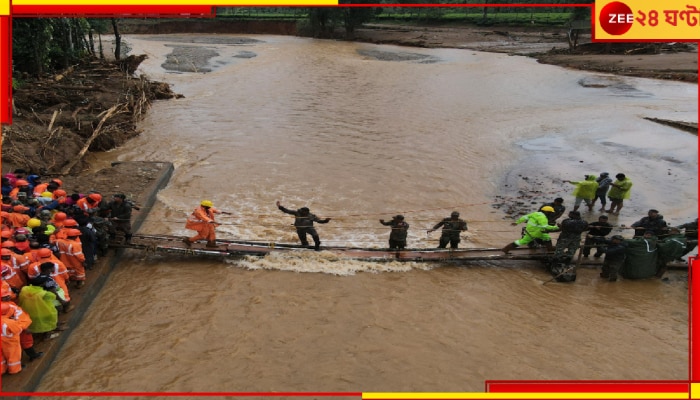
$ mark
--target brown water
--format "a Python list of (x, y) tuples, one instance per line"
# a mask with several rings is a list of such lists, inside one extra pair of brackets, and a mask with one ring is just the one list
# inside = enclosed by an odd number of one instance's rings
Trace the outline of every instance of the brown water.
[[(697, 121), (697, 86), (680, 83), (599, 75), (538, 64), (532, 59), (464, 50), (432, 50), (257, 35), (258, 43), (227, 46), (226, 41), (240, 36), (216, 35), (216, 44), (195, 44), (217, 50), (211, 73), (169, 73), (160, 67), (179, 35), (154, 40), (126, 37), (136, 52), (150, 55), (140, 69), (152, 79), (167, 81), (186, 98), (156, 103), (142, 124), (143, 134), (122, 148), (93, 160), (97, 166), (116, 160), (173, 161), (177, 167), (169, 186), (162, 191), (141, 232), (185, 235), (185, 216), (205, 197), (235, 216), (222, 219), (219, 237), (296, 242), (291, 218), (275, 209), (276, 199), (290, 208), (306, 206), (332, 222), (318, 227), (324, 245), (385, 246), (389, 231), (376, 221), (402, 212), (410, 225), (410, 247), (436, 247), (438, 233), (427, 236), (425, 230), (456, 209), (470, 222), (463, 247), (500, 247), (520, 235), (502, 211), (493, 207), (495, 195), (505, 196), (508, 203), (531, 200), (516, 197), (520, 188), (541, 190), (547, 199), (562, 196), (572, 208), (571, 188), (563, 179), (580, 180), (585, 173), (624, 172), (634, 181), (633, 197), (613, 223), (629, 225), (655, 206), (675, 225), (695, 219), (697, 206), (697, 137), (646, 121), (642, 117)], [(552, 278), (535, 262), (499, 262), (443, 267), (418, 263), (369, 263), (334, 260), (327, 252), (230, 261), (132, 254), (121, 264), (70, 339), (39, 391), (483, 391), (485, 379), (688, 379), (687, 283), (684, 272), (672, 271), (667, 282), (657, 280), (604, 282), (594, 268), (580, 268), (575, 284), (544, 283)], [(245, 51), (256, 54), (253, 58), (232, 57)], [(596, 220), (598, 213), (584, 213), (584, 219)], [(385, 61), (409, 55), (415, 60)]]

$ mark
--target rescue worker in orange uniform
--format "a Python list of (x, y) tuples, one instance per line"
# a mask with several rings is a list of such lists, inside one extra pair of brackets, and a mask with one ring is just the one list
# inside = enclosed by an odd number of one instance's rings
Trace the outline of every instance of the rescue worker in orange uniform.
[(12, 252), (8, 249), (4, 248), (0, 250), (0, 260), (2, 279), (9, 283), (12, 288), (17, 294), (27, 283), (27, 279), (24, 273), (19, 266), (14, 265), (14, 261), (12, 256)]
[(183, 240), (185, 244), (190, 245), (198, 240), (205, 239), (207, 240), (206, 247), (214, 248), (218, 246), (216, 245), (215, 228), (217, 224), (215, 221), (214, 214), (221, 212), (213, 207), (212, 201), (204, 199), (188, 218), (184, 228), (197, 231), (197, 235), (190, 238), (184, 238)]
[(40, 248), (37, 253), (40, 256), (39, 261), (31, 264), (28, 269), (27, 274), (30, 285), (32, 281), (41, 275), (41, 264), (49, 263), (53, 265), (51, 276), (53, 278), (63, 291), (65, 300), (66, 302), (70, 302), (70, 297), (67, 284), (69, 277), (67, 268), (61, 261), (57, 259), (49, 249), (45, 248)]
[(65, 265), (68, 270), (69, 279), (76, 282), (74, 287), (80, 288), (84, 285), (86, 277), (85, 270), (85, 263), (86, 259), (82, 249), (82, 245), (79, 238), (81, 234), (80, 230), (71, 228), (67, 228), (66, 231), (67, 238), (63, 239), (58, 239), (56, 242), (60, 255), (60, 259)]
[(2, 338), (1, 342), (2, 352), (2, 373), (15, 374), (21, 372), (22, 368), (21, 357), (22, 359), (22, 350), (20, 342), (20, 334), (26, 327), (22, 322), (12, 318), (14, 315), (14, 311), (7, 302), (2, 302), (0, 309), (1, 315), (0, 320), (2, 327)]
[(15, 186), (8, 196), (14, 200), (18, 200), (20, 191), (24, 193), (25, 198), (32, 198), (33, 192), (29, 187), (29, 182), (23, 179), (20, 179), (15, 182)]
[(93, 214), (98, 211), (102, 197), (99, 193), (91, 193), (85, 197), (80, 199), (76, 202), (76, 206), (84, 212), (87, 217)]
[(28, 327), (32, 324), (32, 320), (28, 313), (27, 313), (18, 305), (14, 302), (6, 292), (2, 292), (2, 302), (8, 304), (13, 311), (13, 315), (11, 318), (19, 321), (24, 328), (20, 334), (20, 343), (21, 347), (29, 357), (30, 362), (43, 356), (43, 352), (37, 352), (34, 348), (34, 339), (32, 333), (28, 331)]
[(25, 227), (31, 218), (27, 213), (30, 209), (23, 205), (15, 205), (12, 212), (8, 214), (8, 219), (12, 227), (16, 228)]

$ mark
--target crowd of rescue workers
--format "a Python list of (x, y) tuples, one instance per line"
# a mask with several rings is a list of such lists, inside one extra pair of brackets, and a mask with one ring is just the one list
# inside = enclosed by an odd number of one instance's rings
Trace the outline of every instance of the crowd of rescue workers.
[[(49, 179), (44, 182), (40, 176), (18, 169), (2, 176), (2, 289), (2, 373), (16, 374), (23, 369), (23, 352), (29, 362), (43, 356), (33, 346), (37, 338), (45, 339), (67, 328), (57, 317), (72, 310), (70, 291), (82, 289), (88, 272), (93, 269), (98, 256), (104, 256), (110, 244), (116, 241), (129, 244), (132, 238), (131, 215), (138, 207), (122, 193), (113, 194), (108, 200), (99, 192), (67, 193), (60, 179)], [(614, 282), (624, 262), (628, 244), (642, 239), (647, 247), (660, 243), (657, 261), (657, 278), (665, 274), (667, 262), (681, 259), (697, 247), (697, 220), (670, 227), (658, 210), (649, 210), (648, 215), (629, 225), (619, 227), (634, 229), (634, 237), (627, 239), (620, 235), (608, 236), (614, 228), (604, 213), (618, 215), (629, 197), (633, 182), (621, 172), (612, 179), (606, 171), (597, 176), (588, 174), (583, 181), (564, 181), (574, 185), (574, 207), (560, 223), (556, 221), (563, 216), (566, 209), (563, 198), (558, 198), (517, 219), (512, 225), (525, 223), (521, 238), (505, 245), (502, 250), (506, 254), (520, 246), (541, 247), (553, 253), (553, 257), (570, 260), (580, 248), (579, 257), (588, 257), (595, 248), (594, 259), (604, 256), (600, 277)], [(187, 247), (198, 241), (206, 241), (206, 247), (216, 248), (216, 214), (228, 212), (217, 210), (211, 200), (203, 200), (187, 219), (184, 227), (196, 231), (195, 236), (183, 238)], [(306, 207), (287, 209), (278, 200), (276, 204), (280, 211), (294, 216), (294, 225), (301, 244), (309, 248), (308, 235), (313, 239), (315, 251), (321, 250), (321, 241), (313, 223), (329, 223), (331, 218), (319, 218)], [(461, 241), (460, 233), (467, 230), (467, 222), (455, 211), (426, 232), (442, 229), (438, 247), (456, 249)], [(378, 220), (382, 225), (390, 227), (389, 249), (400, 251), (407, 248), (408, 225), (403, 215), (396, 215), (390, 221)], [(591, 213), (599, 199), (601, 206), (598, 220), (590, 223), (582, 219), (579, 209), (583, 203)], [(560, 232), (555, 247), (549, 232)], [(606, 209), (608, 199), (611, 206)]]

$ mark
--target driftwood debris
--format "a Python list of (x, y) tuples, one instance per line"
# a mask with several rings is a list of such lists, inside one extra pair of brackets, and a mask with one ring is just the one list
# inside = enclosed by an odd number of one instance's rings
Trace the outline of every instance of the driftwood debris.
[(76, 158), (73, 159), (61, 172), (61, 174), (65, 175), (69, 173), (72, 168), (84, 157), (93, 141), (100, 135), (103, 126), (105, 122), (113, 115), (123, 112), (126, 108), (125, 104), (117, 104), (105, 112), (103, 116), (98, 125), (89, 139), (88, 139)]

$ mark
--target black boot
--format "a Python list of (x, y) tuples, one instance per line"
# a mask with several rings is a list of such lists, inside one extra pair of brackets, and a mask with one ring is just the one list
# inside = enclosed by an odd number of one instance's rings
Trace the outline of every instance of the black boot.
[(131, 240), (133, 235), (131, 234), (126, 234), (125, 237), (125, 244), (131, 244)]
[(31, 362), (42, 357), (44, 353), (42, 352), (37, 352), (33, 347), (29, 347), (31, 348), (24, 349), (29, 358), (30, 363)]
[(318, 242), (315, 242), (314, 250), (316, 251), (320, 251), (320, 244), (322, 243)]
[(506, 255), (508, 254), (510, 250), (516, 249), (518, 246), (514, 243), (512, 242), (502, 248), (502, 250)]

